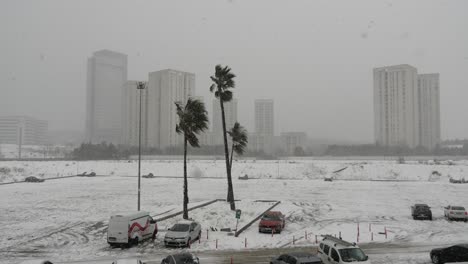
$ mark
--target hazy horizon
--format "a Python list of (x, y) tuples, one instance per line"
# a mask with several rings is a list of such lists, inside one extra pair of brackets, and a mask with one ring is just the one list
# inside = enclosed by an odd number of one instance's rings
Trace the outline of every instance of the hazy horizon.
[(93, 52), (106, 49), (128, 54), (128, 80), (147, 80), (149, 72), (170, 68), (194, 73), (196, 77), (196, 93), (203, 97), (211, 116), (213, 94), (209, 94), (210, 78), (216, 64), (229, 65), (237, 76), (234, 93), (238, 101), (238, 119), (252, 133), (254, 126), (253, 113), (255, 99), (267, 98), (275, 100), (275, 134), (291, 131), (304, 131), (312, 138), (369, 143), (374, 141), (374, 127), (372, 70), (376, 67), (399, 64), (409, 64), (417, 68), (419, 73), (440, 73), (442, 139), (468, 138), (467, 106), (465, 102), (468, 97), (468, 15), (468, 1), (293, 1), (158, 1), (3, 1), (0, 5), (0, 25), (4, 45), (1, 49), (0, 84), (2, 91), (0, 99), (0, 115), (26, 115), (49, 121), (49, 130), (84, 130), (86, 110), (86, 62)]

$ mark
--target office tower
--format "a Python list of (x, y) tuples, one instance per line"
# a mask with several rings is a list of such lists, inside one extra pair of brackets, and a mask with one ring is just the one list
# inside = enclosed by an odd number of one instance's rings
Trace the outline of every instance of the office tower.
[(86, 140), (93, 143), (99, 143), (104, 141), (116, 144), (120, 143), (122, 115), (122, 87), (127, 80), (127, 55), (107, 50), (102, 50), (93, 53), (93, 56), (88, 59), (87, 70), (87, 101), (86, 136)]

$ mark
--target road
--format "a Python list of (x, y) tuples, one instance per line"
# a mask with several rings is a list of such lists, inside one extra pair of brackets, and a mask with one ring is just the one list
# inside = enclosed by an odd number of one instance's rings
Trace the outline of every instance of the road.
[[(429, 252), (432, 248), (448, 246), (446, 245), (402, 245), (384, 243), (380, 244), (374, 244), (362, 245), (361, 247), (369, 256), (373, 264), (422, 264), (431, 263), (429, 257)], [(200, 263), (205, 264), (217, 264), (244, 263), (261, 264), (268, 263), (273, 256), (277, 256), (284, 253), (295, 252), (299, 251), (317, 253), (317, 247), (297, 247), (293, 248), (269, 249), (244, 250), (240, 251), (216, 251), (194, 252), (200, 259)], [(135, 256), (139, 258), (147, 264), (159, 264), (163, 258), (168, 254), (151, 254), (153, 255)], [(114, 259), (107, 257), (99, 259), (89, 259), (76, 262), (58, 262), (62, 264), (73, 264), (94, 263), (98, 264), (111, 263)]]

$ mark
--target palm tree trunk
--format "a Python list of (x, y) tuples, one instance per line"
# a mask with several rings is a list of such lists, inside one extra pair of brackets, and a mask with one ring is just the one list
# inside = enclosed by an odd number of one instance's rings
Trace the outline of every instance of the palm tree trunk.
[[(227, 175), (228, 189), (227, 201), (231, 204), (230, 205), (231, 210), (236, 210), (235, 206), (233, 188), (231, 174), (231, 169), (229, 161), (229, 153), (227, 139), (226, 127), (225, 118), (224, 107), (222, 99), (220, 97), (220, 104), (222, 115), (223, 136), (224, 140), (225, 156)], [(221, 91), (218, 87), (219, 94), (221, 94)]]
[(230, 163), (230, 168), (232, 172), (232, 164), (233, 156), (234, 144), (233, 142), (231, 150)]
[(184, 188), (183, 193), (184, 197), (183, 204), (183, 217), (184, 219), (188, 219), (188, 201), (189, 203), (188, 194), (188, 190), (187, 171), (187, 139), (184, 135)]

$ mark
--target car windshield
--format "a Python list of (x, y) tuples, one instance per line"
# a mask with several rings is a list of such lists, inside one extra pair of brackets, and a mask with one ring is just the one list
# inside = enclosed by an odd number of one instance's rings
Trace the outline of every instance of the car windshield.
[(262, 220), (273, 221), (277, 221), (281, 220), (280, 216), (276, 214), (265, 214), (262, 216)]
[(350, 248), (348, 249), (341, 249), (340, 248), (339, 253), (343, 261), (346, 262), (363, 261), (367, 260), (367, 257), (361, 249), (357, 248)]
[(189, 231), (189, 225), (187, 224), (175, 224), (171, 229), (171, 231), (181, 232), (185, 232)]
[(463, 207), (455, 206), (450, 209), (454, 210), (458, 210), (463, 211), (466, 209)]

